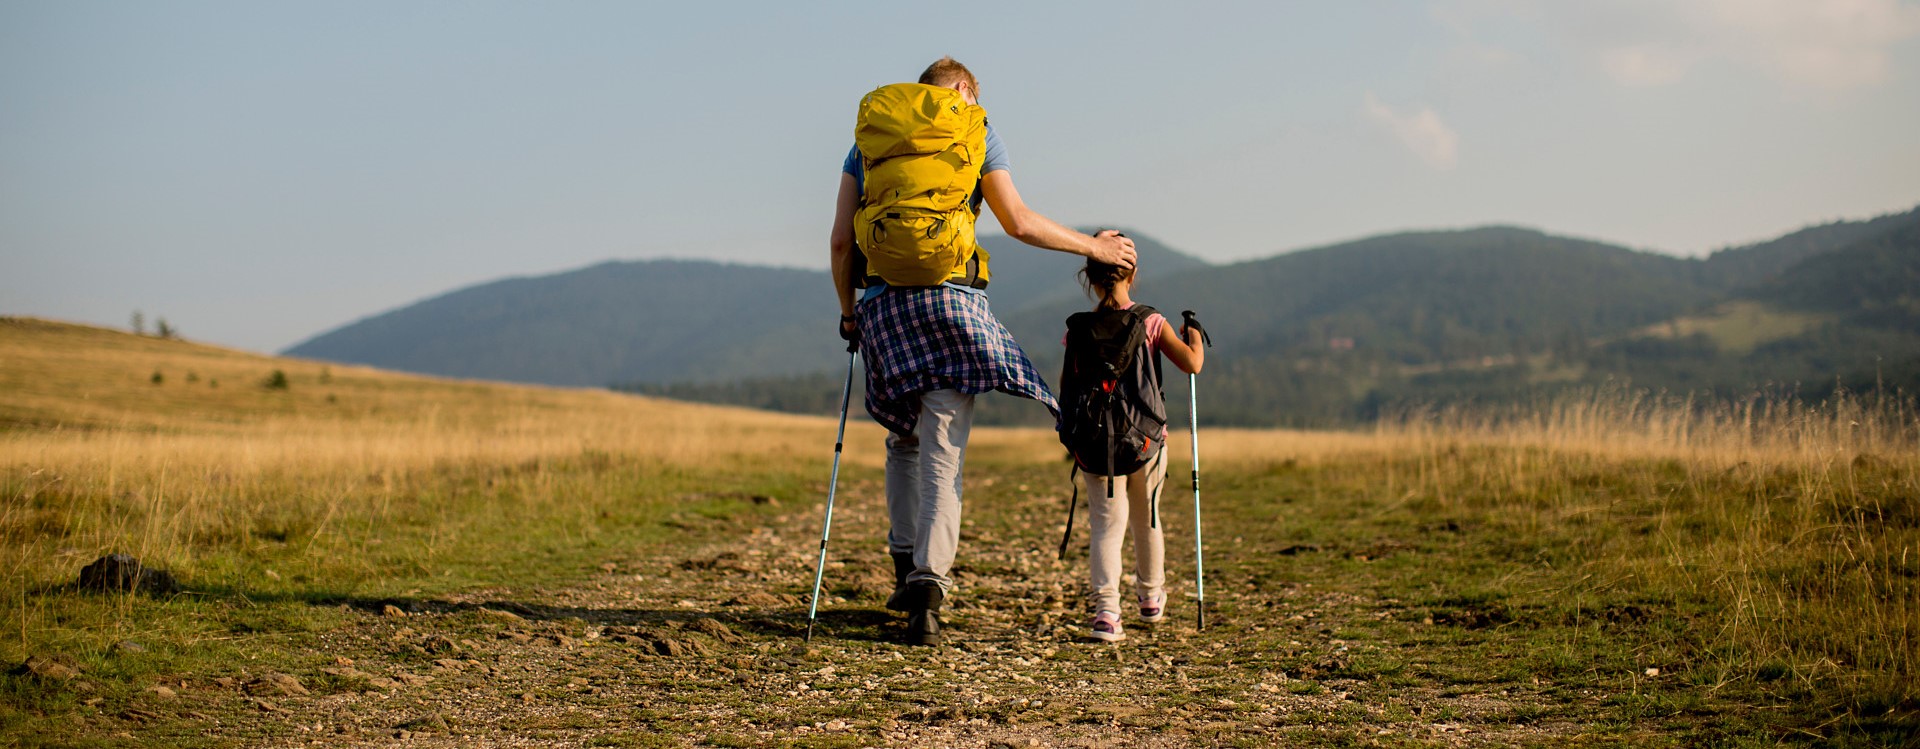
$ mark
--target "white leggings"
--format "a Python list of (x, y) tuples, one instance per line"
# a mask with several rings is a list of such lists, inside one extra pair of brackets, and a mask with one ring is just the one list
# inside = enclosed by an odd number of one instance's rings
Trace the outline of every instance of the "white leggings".
[(1158, 502), (1166, 475), (1166, 451), (1163, 444), (1147, 465), (1132, 474), (1112, 479), (1112, 499), (1107, 498), (1109, 478), (1082, 473), (1083, 491), (1088, 497), (1091, 530), (1090, 534), (1091, 586), (1090, 602), (1095, 612), (1106, 611), (1120, 613), (1119, 589), (1122, 541), (1130, 519), (1133, 537), (1137, 596), (1144, 597), (1164, 593), (1164, 540), (1158, 513)]

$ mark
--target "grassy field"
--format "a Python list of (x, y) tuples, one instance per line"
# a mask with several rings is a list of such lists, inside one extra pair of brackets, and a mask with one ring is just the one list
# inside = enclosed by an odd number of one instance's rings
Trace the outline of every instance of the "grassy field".
[[(1810, 407), (1769, 403), (1716, 407), (1608, 391), (1508, 413), (1413, 413), (1359, 433), (1203, 430), (1208, 628), (1195, 629), (1191, 497), (1175, 479), (1166, 502), (1173, 620), (1113, 645), (1084, 643), (1085, 542), (1065, 563), (1055, 557), (1068, 485), (1050, 432), (976, 429), (950, 645), (911, 649), (889, 642), (903, 622), (879, 607), (887, 591), (877, 428), (857, 415), (850, 429), (818, 637), (801, 644), (833, 437), (833, 422), (601, 393), (450, 381), (283, 359), (31, 319), (0, 319), (0, 658), (14, 668), (0, 678), (0, 745), (143, 746), (369, 745), (648, 746), (1724, 745), (1908, 745), (1920, 729), (1920, 442), (1911, 402), (1880, 398)], [(175, 573), (185, 592), (159, 597), (81, 593), (70, 585), (82, 564), (118, 550)]]
[(1702, 333), (1712, 340), (1721, 352), (1739, 355), (1748, 354), (1761, 344), (1801, 334), (1821, 323), (1830, 321), (1829, 315), (1773, 309), (1760, 302), (1747, 300), (1724, 302), (1704, 313), (1659, 324), (1638, 331), (1637, 336), (1673, 339)]

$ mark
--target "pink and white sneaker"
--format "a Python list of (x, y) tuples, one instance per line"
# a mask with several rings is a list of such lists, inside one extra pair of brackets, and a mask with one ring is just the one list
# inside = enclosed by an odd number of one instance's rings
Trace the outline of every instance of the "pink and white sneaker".
[(1141, 620), (1146, 623), (1157, 623), (1165, 620), (1165, 607), (1166, 599), (1164, 593), (1139, 597), (1139, 607)]
[(1102, 611), (1097, 614), (1092, 623), (1089, 635), (1092, 639), (1107, 642), (1116, 642), (1126, 639), (1118, 614), (1110, 611)]

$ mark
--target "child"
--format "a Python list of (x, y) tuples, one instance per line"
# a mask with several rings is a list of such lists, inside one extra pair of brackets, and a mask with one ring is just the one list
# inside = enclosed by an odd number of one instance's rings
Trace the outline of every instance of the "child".
[[(1134, 356), (1146, 358), (1142, 366), (1135, 365), (1134, 386), (1141, 391), (1137, 401), (1159, 412), (1148, 417), (1155, 434), (1142, 435), (1135, 440), (1145, 464), (1120, 476), (1108, 476), (1097, 458), (1092, 465), (1076, 452), (1089, 501), (1091, 606), (1095, 612), (1088, 635), (1095, 640), (1113, 642), (1125, 639), (1119, 613), (1120, 556), (1124, 533), (1130, 522), (1133, 535), (1137, 601), (1142, 622), (1155, 623), (1165, 619), (1164, 566), (1164, 540), (1158, 517), (1158, 500), (1166, 475), (1165, 410), (1156, 355), (1164, 356), (1184, 373), (1199, 373), (1204, 362), (1203, 331), (1196, 322), (1177, 334), (1162, 314), (1154, 312), (1144, 318), (1145, 336)], [(1089, 260), (1081, 273), (1083, 287), (1096, 299), (1096, 313), (1131, 309), (1135, 270)], [(1087, 330), (1087, 323), (1069, 319), (1070, 350), (1076, 328)], [(1113, 465), (1110, 452), (1105, 464)]]

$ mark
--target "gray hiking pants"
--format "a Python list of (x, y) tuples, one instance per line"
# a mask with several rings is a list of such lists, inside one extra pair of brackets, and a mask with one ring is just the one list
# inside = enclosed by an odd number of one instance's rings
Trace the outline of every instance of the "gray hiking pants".
[(935, 581), (944, 591), (952, 589), (951, 571), (960, 534), (962, 502), (962, 468), (969, 435), (974, 396), (951, 390), (937, 390), (922, 394), (918, 422), (911, 437), (890, 433), (887, 440), (886, 493), (891, 527), (888, 535), (889, 551), (912, 554), (916, 569), (908, 578), (909, 583)]
[(1087, 496), (1090, 519), (1090, 603), (1095, 612), (1107, 611), (1119, 614), (1123, 535), (1130, 529), (1133, 537), (1135, 593), (1140, 600), (1163, 594), (1165, 579), (1164, 564), (1165, 542), (1158, 514), (1158, 501), (1166, 478), (1167, 452), (1164, 444), (1147, 465), (1130, 475), (1111, 479), (1112, 499), (1107, 498), (1109, 478), (1081, 473), (1080, 478)]

